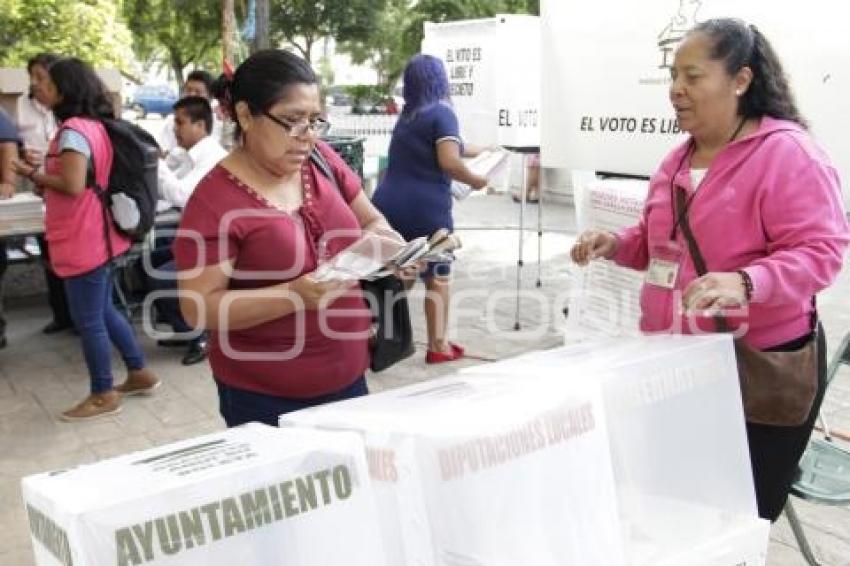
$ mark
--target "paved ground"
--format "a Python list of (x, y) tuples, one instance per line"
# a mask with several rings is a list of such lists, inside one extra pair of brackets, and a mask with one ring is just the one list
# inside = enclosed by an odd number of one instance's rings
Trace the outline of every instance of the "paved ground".
[[(82, 399), (88, 388), (77, 337), (69, 334), (48, 338), (39, 332), (48, 317), (45, 305), (37, 304), (8, 304), (9, 346), (0, 353), (0, 565), (23, 566), (33, 564), (29, 539), (20, 501), (19, 480), (23, 475), (88, 462), (217, 430), (224, 426), (217, 413), (217, 399), (207, 365), (185, 368), (179, 364), (180, 352), (158, 348), (149, 337), (142, 340), (151, 365), (167, 383), (155, 398), (127, 401), (120, 416), (91, 423), (64, 424), (55, 415)], [(504, 196), (472, 197), (457, 208), (457, 225), (465, 243), (457, 271), (456, 294), (468, 296), (455, 311), (454, 332), (472, 355), (482, 358), (437, 366), (425, 365), (423, 347), (412, 359), (369, 379), (372, 390), (396, 387), (438, 376), (465, 364), (474, 364), (560, 343), (561, 309), (551, 308), (544, 313), (532, 300), (522, 306), (520, 332), (513, 331), (515, 308), (513, 298), (516, 284), (517, 232), (504, 227), (517, 224), (517, 206)], [(575, 233), (571, 209), (565, 205), (547, 206), (544, 223), (548, 230), (543, 240), (542, 295), (550, 299), (570, 285), (566, 252)], [(850, 565), (850, 513), (849, 509), (817, 507), (799, 502), (798, 510), (824, 565)], [(848, 268), (837, 285), (819, 299), (828, 337), (833, 348), (844, 332), (850, 331), (850, 272)], [(850, 432), (850, 376), (844, 372), (830, 391), (824, 408), (834, 428)], [(787, 566), (804, 564), (784, 519), (773, 527), (768, 565)], [(537, 240), (530, 232), (526, 247), (523, 289), (535, 290)], [(413, 304), (418, 337), (424, 336), (421, 309)]]

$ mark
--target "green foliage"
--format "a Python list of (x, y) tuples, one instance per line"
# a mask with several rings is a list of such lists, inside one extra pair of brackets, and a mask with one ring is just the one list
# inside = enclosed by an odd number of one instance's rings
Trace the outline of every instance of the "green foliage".
[(370, 63), (376, 70), (385, 89), (389, 89), (401, 74), (407, 61), (421, 49), (424, 22), (442, 22), (491, 17), (499, 13), (522, 13), (539, 14), (539, 0), (421, 0), (411, 7), (409, 0), (387, 0), (386, 8), (377, 15), (372, 30), (367, 36), (340, 41), (340, 49), (350, 54), (354, 62), (359, 64)]
[(191, 64), (212, 69), (219, 69), (221, 58), (221, 0), (124, 0), (124, 15), (134, 36), (134, 49), (138, 58), (148, 64), (157, 61), (168, 64), (182, 86), (184, 69)]
[(352, 106), (356, 108), (379, 103), (386, 99), (388, 95), (386, 88), (382, 85), (351, 85), (344, 88), (345, 92), (351, 96), (352, 100)]
[(311, 61), (311, 49), (315, 42), (326, 37), (335, 38), (338, 42), (357, 41), (369, 37), (373, 32), (374, 23), (386, 5), (386, 0), (270, 0), (270, 34), (273, 45), (285, 42), (294, 46), (307, 61)]
[(76, 56), (96, 66), (115, 67), (128, 72), (133, 58), (131, 48), (132, 39), (129, 30), (120, 20), (115, 0), (0, 0), (0, 66), (23, 66), (30, 57), (40, 52), (48, 51), (70, 56)]

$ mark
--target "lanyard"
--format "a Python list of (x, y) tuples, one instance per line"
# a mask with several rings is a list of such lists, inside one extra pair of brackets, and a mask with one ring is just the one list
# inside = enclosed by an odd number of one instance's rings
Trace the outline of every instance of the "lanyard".
[[(678, 230), (685, 218), (696, 195), (696, 192), (692, 193), (685, 201), (685, 203), (681, 211), (676, 211), (675, 189), (676, 191), (675, 179), (681, 171), (683, 164), (688, 160), (695, 150), (695, 143), (691, 137), (688, 149), (684, 153), (671, 177), (670, 184), (671, 209), (674, 222), (669, 237), (671, 241), (675, 240), (677, 235)], [(735, 140), (740, 133), (746, 121), (746, 117), (743, 117), (728, 141), (727, 144)]]

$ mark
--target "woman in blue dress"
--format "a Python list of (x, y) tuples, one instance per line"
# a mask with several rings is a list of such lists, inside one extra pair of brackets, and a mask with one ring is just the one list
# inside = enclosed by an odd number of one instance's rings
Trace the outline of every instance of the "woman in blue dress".
[[(487, 186), (487, 178), (472, 173), (465, 165), (461, 157), (474, 155), (471, 147), (465, 149), (459, 134), (458, 121), (450, 102), (448, 78), (441, 59), (420, 53), (409, 60), (403, 75), (403, 95), (405, 103), (393, 132), (386, 175), (374, 194), (373, 201), (392, 226), (407, 240), (423, 236), (428, 237), (441, 228), (453, 230), (451, 182), (456, 180), (478, 190)], [(457, 360), (463, 356), (463, 348), (446, 340), (450, 290), (450, 264), (446, 262), (429, 263), (422, 274), (427, 290), (425, 302), (428, 339), (427, 364)]]

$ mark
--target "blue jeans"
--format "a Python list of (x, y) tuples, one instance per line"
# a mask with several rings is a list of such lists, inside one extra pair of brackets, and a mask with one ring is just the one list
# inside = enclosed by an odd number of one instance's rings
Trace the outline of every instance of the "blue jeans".
[(250, 422), (258, 422), (273, 426), (278, 426), (278, 417), (283, 414), (319, 405), (367, 395), (368, 389), (365, 376), (360, 376), (355, 382), (340, 391), (318, 397), (306, 399), (292, 399), (273, 396), (231, 387), (216, 380), (220, 403), (220, 412), (228, 427), (234, 427)]
[(84, 356), (90, 376), (92, 393), (100, 393), (113, 389), (110, 340), (119, 350), (129, 371), (144, 368), (143, 354), (127, 319), (119, 313), (112, 303), (112, 269), (109, 263), (94, 270), (81, 275), (64, 279), (65, 289), (72, 318), (81, 338)]

